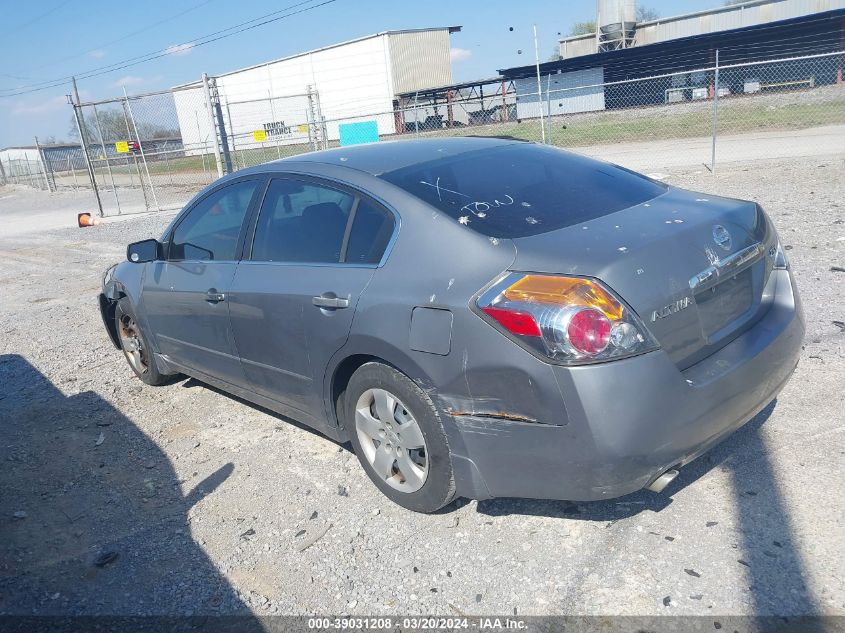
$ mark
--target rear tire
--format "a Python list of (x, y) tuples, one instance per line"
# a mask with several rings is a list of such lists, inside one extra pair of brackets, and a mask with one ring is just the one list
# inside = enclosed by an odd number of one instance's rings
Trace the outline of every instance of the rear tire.
[(130, 367), (139, 379), (146, 384), (153, 386), (163, 385), (171, 381), (174, 376), (161, 373), (156, 364), (155, 355), (137, 321), (131, 303), (127, 297), (123, 297), (118, 300), (115, 310), (115, 325), (122, 351)]
[(350, 378), (343, 400), (343, 419), (355, 452), (366, 473), (383, 494), (402, 507), (416, 512), (431, 513), (450, 503), (456, 494), (449, 446), (437, 409), (427, 394), (406, 376), (392, 367), (378, 362), (370, 362), (361, 366)]

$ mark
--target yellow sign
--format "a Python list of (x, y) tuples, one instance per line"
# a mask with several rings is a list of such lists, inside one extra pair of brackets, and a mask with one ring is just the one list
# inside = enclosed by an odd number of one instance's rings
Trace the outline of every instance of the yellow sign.
[(266, 141), (267, 137), (267, 134), (265, 130), (255, 130), (253, 133), (253, 137), (255, 141), (257, 141), (261, 142)]
[(127, 141), (121, 141), (115, 143), (116, 152), (121, 153), (129, 153), (129, 146)]
[(299, 133), (308, 133), (309, 129), (309, 125), (307, 124), (299, 124), (297, 128)]

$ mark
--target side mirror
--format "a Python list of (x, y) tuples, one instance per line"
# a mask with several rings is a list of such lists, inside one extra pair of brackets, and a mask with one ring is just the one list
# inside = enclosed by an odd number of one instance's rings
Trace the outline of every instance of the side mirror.
[(127, 258), (130, 262), (137, 263), (144, 263), (163, 259), (163, 249), (161, 244), (155, 239), (149, 239), (129, 244), (127, 248)]

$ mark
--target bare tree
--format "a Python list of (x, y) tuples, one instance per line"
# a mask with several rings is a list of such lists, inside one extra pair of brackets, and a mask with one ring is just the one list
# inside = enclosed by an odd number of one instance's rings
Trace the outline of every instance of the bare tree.
[[(88, 143), (97, 144), (103, 143), (108, 144), (123, 140), (131, 140), (136, 137), (134, 128), (131, 134), (127, 131), (126, 122), (123, 113), (119, 110), (104, 110), (98, 111), (96, 120), (92, 114), (83, 117), (84, 132)], [(145, 140), (178, 137), (180, 133), (178, 129), (147, 121), (137, 121), (137, 134), (141, 141)], [(71, 117), (71, 126), (68, 133), (74, 141), (79, 141), (79, 134), (77, 129), (75, 117)]]
[(573, 36), (589, 34), (594, 34), (596, 31), (596, 21), (586, 21), (584, 22), (578, 22), (573, 25), (570, 30), (570, 36)]
[(635, 20), (639, 23), (642, 22), (646, 22), (658, 19), (660, 16), (658, 12), (655, 9), (641, 5), (636, 6)]

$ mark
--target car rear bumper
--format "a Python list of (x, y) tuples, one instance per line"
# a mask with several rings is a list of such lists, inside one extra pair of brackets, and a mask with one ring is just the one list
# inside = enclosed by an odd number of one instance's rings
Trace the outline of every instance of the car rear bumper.
[(682, 372), (660, 350), (625, 360), (575, 368), (554, 367), (554, 378), (563, 401), (560, 409), (547, 408), (536, 422), (482, 419), (469, 416), (454, 417), (466, 453), (457, 457), (458, 471), (472, 473), (468, 496), (519, 497), (577, 500), (595, 500), (622, 496), (647, 486), (666, 470), (689, 462), (754, 417), (773, 400), (795, 370), (805, 329), (798, 294), (788, 271), (776, 270), (777, 284), (772, 306), (760, 321), (721, 350)]

